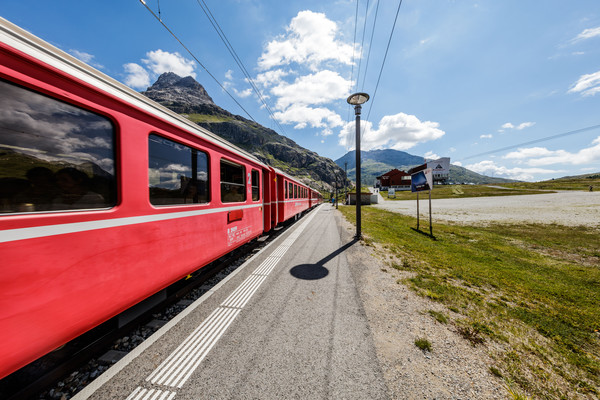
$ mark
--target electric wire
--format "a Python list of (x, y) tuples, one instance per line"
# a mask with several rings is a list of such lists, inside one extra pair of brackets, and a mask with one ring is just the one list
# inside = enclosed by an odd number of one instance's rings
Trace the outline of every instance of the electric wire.
[[(356, 43), (357, 23), (359, 4), (359, 0), (356, 0), (355, 22), (354, 27), (353, 49), (352, 62), (351, 77), (349, 91), (351, 93), (353, 85), (354, 69), (355, 57)], [(350, 122), (352, 107), (349, 103), (348, 106), (347, 123), (349, 123)], [(348, 145), (346, 150), (350, 149), (349, 148)]]
[(210, 9), (204, 0), (197, 0), (197, 2), (211, 23), (211, 24), (234, 59), (234, 60), (244, 75), (254, 91), (257, 95), (267, 111), (275, 122), (281, 131), (286, 134), (285, 130), (283, 128), (279, 123), (270, 107), (266, 102), (262, 94), (251, 77), (242, 61), (235, 50), (233, 46), (228, 39), (225, 33), (210, 10)]
[(508, 146), (502, 148), (481, 153), (472, 155), (458, 160), (462, 161), (482, 156), (496, 153), (516, 148), (554, 139), (588, 131), (600, 128), (600, 124), (595, 125), (583, 128), (554, 135), (530, 141), (514, 145)]
[(377, 0), (375, 15), (373, 24), (373, 28), (372, 28), (370, 41), (368, 54), (367, 57), (362, 86), (361, 87), (361, 91), (364, 91), (364, 87), (368, 70), (368, 68), (370, 57), (372, 46), (375, 28), (377, 23), (378, 10), (379, 6), (379, 0)]
[(389, 38), (384, 57), (379, 74), (374, 92), (371, 98), (369, 110), (366, 118), (368, 121), (374, 103), (381, 77), (387, 57), (389, 49), (395, 28), (402, 3), (402, 0), (400, 0), (398, 6), (393, 25)]
[(350, 90), (352, 87), (352, 82), (354, 74), (355, 53), (356, 47), (356, 43), (357, 23), (359, 4), (359, 0), (357, 0), (356, 3), (355, 21), (354, 28), (353, 49), (352, 64), (351, 75), (351, 79), (350, 81), (351, 85)]
[(366, 30), (368, 15), (369, 0), (367, 0), (366, 4), (365, 13), (365, 17), (363, 27), (362, 39), (361, 44), (361, 49), (358, 68), (356, 86), (356, 91), (358, 91), (358, 85), (360, 78), (360, 73), (363, 55), (364, 45), (365, 34)]
[(179, 38), (175, 34), (149, 7), (144, 0), (139, 0), (140, 2), (154, 17), (180, 44), (188, 53), (206, 72), (229, 96), (248, 116), (250, 119), (256, 123), (258, 123), (250, 114), (234, 97), (204, 65), (199, 60)]

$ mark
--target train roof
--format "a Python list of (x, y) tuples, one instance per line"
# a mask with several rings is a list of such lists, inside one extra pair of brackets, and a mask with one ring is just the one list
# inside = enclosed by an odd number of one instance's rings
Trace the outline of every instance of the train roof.
[(90, 66), (67, 53), (57, 48), (5, 19), (0, 16), (0, 41), (11, 47), (31, 56), (38, 60), (123, 101), (169, 123), (194, 134), (207, 141), (220, 146), (228, 148), (265, 167), (270, 167), (250, 153), (230, 143), (224, 139), (205, 129), (176, 113), (135, 91), (127, 86)]

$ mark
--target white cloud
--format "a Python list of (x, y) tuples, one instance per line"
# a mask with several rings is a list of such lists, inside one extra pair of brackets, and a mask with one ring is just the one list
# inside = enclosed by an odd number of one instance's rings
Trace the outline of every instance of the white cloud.
[(462, 167), (462, 162), (459, 161), (455, 161), (450, 163), (453, 165), (460, 166)]
[(159, 49), (146, 53), (147, 58), (141, 60), (146, 67), (144, 67), (136, 63), (129, 63), (123, 65), (126, 75), (124, 82), (129, 86), (135, 89), (144, 89), (150, 86), (151, 78), (155, 78), (159, 75), (165, 72), (173, 72), (180, 76), (184, 77), (189, 76), (196, 77), (194, 70), (196, 65), (194, 61), (186, 59), (176, 52), (170, 53)]
[(590, 74), (581, 75), (577, 82), (574, 83), (568, 91), (568, 93), (580, 93), (584, 96), (594, 95), (600, 91), (600, 71)]
[(528, 128), (536, 124), (534, 123), (536, 122), (524, 122), (517, 125), (515, 125), (509, 122), (507, 122), (501, 126), (502, 129), (498, 131), (503, 133), (504, 129), (511, 129), (522, 130), (526, 128)]
[(225, 78), (228, 80), (233, 80), (233, 70), (229, 69), (230, 70), (227, 70), (225, 74)]
[(573, 41), (577, 41), (589, 39), (595, 37), (600, 36), (600, 27), (595, 27), (597, 28), (592, 28), (586, 29), (579, 34), (578, 36), (573, 39)]
[(150, 77), (148, 72), (141, 66), (135, 63), (128, 63), (123, 66), (127, 74), (128, 74), (125, 79), (125, 84), (135, 89), (144, 89), (150, 86)]
[(268, 87), (277, 86), (283, 82), (283, 78), (291, 73), (282, 69), (275, 69), (258, 74), (254, 80), (256, 84), (266, 88)]
[(259, 69), (267, 70), (276, 66), (287, 65), (294, 62), (308, 65), (314, 71), (322, 62), (333, 61), (348, 65), (352, 64), (353, 47), (336, 39), (339, 29), (336, 23), (328, 19), (325, 14), (307, 10), (299, 12), (291, 21), (287, 29), (287, 33), (268, 43), (258, 62)]
[(549, 150), (543, 147), (523, 148), (507, 154), (503, 158), (508, 159), (512, 159), (530, 166), (540, 166), (557, 164), (566, 165), (578, 165), (595, 163), (600, 162), (600, 136), (591, 142), (592, 146), (587, 148), (582, 149), (575, 153), (573, 153), (563, 150)]
[(189, 60), (180, 55), (178, 52), (170, 53), (159, 49), (157, 50), (146, 53), (147, 58), (141, 61), (155, 74), (159, 75), (165, 72), (173, 72), (178, 75), (184, 77), (188, 76), (197, 77), (194, 71), (196, 64), (193, 60)]
[(327, 70), (323, 70), (312, 74), (299, 77), (292, 83), (281, 82), (276, 86), (271, 89), (270, 93), (278, 97), (275, 108), (279, 110), (283, 110), (292, 105), (309, 105), (324, 104), (345, 98), (349, 93), (350, 82), (342, 77), (336, 72)]
[(326, 128), (321, 131), (321, 136), (325, 137), (333, 134), (333, 130), (329, 128)]
[(526, 181), (530, 181), (534, 180), (534, 174), (550, 174), (552, 173), (565, 172), (560, 170), (554, 170), (538, 168), (522, 168), (518, 167), (514, 168), (508, 168), (504, 166), (500, 166), (490, 160), (486, 160), (478, 163), (467, 165), (464, 167), (475, 172), (489, 176), (505, 177), (506, 178)]
[(87, 64), (99, 69), (103, 69), (105, 67), (104, 66), (94, 61), (95, 56), (88, 53), (72, 49), (68, 51), (70, 53), (78, 59), (82, 61)]
[(248, 88), (244, 90), (240, 91), (234, 88), (233, 89), (234, 91), (238, 97), (242, 98), (246, 98), (250, 96), (253, 92), (252, 88)]
[[(381, 119), (378, 129), (373, 129), (372, 123), (368, 121), (361, 122), (361, 128), (363, 133), (361, 141), (361, 148), (367, 150), (389, 148), (397, 150), (406, 150), (411, 148), (420, 143), (438, 139), (446, 133), (439, 129), (439, 123), (428, 121), (420, 121), (416, 116), (399, 113), (395, 115), (386, 116)], [(344, 126), (339, 135), (339, 144), (348, 148), (354, 142), (355, 130), (355, 123), (352, 121)]]
[(428, 160), (436, 160), (442, 157), (440, 157), (440, 156), (431, 151), (427, 151), (429, 152), (425, 153), (424, 158)]
[(302, 129), (308, 126), (319, 128), (335, 127), (343, 125), (343, 121), (338, 114), (324, 107), (314, 108), (300, 104), (294, 104), (286, 109), (285, 111), (279, 111), (274, 113), (275, 118), (279, 121), (286, 124), (297, 124), (293, 127), (296, 129)]
[(493, 138), (493, 135), (491, 134), (484, 134), (479, 136), (481, 137), (479, 138), (485, 139), (489, 139)]

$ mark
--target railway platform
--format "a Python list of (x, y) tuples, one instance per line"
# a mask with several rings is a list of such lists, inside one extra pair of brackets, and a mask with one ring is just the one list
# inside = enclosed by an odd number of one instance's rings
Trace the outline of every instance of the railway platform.
[(272, 399), (311, 398), (378, 399), (389, 398), (369, 327), (347, 259), (348, 252), (360, 251), (360, 246), (340, 224), (340, 215), (330, 205), (325, 204), (314, 209), (210, 291), (76, 395), (74, 399), (148, 399)]

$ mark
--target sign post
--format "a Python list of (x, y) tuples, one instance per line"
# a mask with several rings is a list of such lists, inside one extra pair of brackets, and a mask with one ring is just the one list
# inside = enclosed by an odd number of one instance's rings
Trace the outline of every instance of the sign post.
[(411, 191), (417, 193), (417, 230), (419, 230), (419, 192), (427, 190), (429, 191), (429, 197), (430, 231), (430, 235), (433, 236), (432, 229), (432, 222), (431, 199), (431, 191), (433, 187), (433, 178), (432, 169), (426, 168), (411, 174)]

